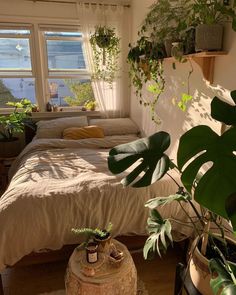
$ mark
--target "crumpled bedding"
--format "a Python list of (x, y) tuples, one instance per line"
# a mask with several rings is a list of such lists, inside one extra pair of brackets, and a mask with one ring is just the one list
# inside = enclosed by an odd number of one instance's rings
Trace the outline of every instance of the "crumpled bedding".
[[(172, 180), (165, 177), (160, 181), (146, 188), (123, 187), (120, 181), (124, 174), (117, 176), (111, 174), (107, 167), (107, 158), (110, 147), (137, 139), (133, 134), (125, 136), (108, 136), (104, 138), (77, 140), (49, 139), (37, 139), (30, 143), (18, 157), (10, 171), (11, 181), (9, 187), (0, 199), (0, 272), (7, 266), (14, 264), (24, 256), (34, 251), (36, 252), (42, 249), (58, 249), (67, 244), (73, 244), (79, 242), (78, 238), (70, 230), (75, 227), (96, 227), (103, 228), (111, 221), (113, 225), (113, 236), (122, 235), (146, 235), (146, 222), (148, 215), (148, 209), (144, 207), (145, 201), (156, 196), (165, 196), (176, 192), (176, 186)], [(172, 225), (176, 240), (191, 235), (192, 229), (188, 227), (183, 227), (182, 223), (188, 219), (176, 203), (164, 207), (160, 210), (164, 217), (172, 217), (180, 220)]]

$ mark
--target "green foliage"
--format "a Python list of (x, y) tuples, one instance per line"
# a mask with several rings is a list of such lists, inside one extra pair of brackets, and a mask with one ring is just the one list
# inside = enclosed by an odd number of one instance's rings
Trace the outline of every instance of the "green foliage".
[(70, 90), (74, 95), (74, 97), (68, 96), (63, 99), (68, 103), (69, 106), (82, 106), (88, 101), (93, 101), (95, 100), (93, 91), (92, 87), (91, 82), (80, 82), (79, 80), (77, 81), (66, 79), (68, 80), (64, 80), (66, 85), (68, 86)]
[(186, 93), (183, 93), (181, 99), (178, 103), (178, 107), (183, 111), (186, 111), (187, 105), (188, 102), (192, 100), (193, 96)]
[(113, 226), (111, 222), (110, 221), (106, 229), (104, 230), (102, 230), (97, 228), (93, 229), (89, 228), (84, 228), (78, 229), (72, 228), (72, 232), (77, 235), (81, 235), (82, 234), (87, 236), (87, 240), (88, 240), (95, 237), (95, 236), (101, 238), (101, 239), (107, 237), (108, 233), (110, 234)]
[(6, 106), (6, 103), (10, 101), (15, 102), (19, 101), (19, 99), (15, 98), (12, 94), (10, 90), (10, 89), (7, 88), (4, 84), (2, 80), (0, 78), (0, 94), (2, 97), (0, 99), (0, 107), (2, 108)]
[(171, 234), (171, 224), (169, 220), (167, 219), (163, 219), (162, 217), (157, 210), (154, 209), (150, 211), (150, 216), (147, 221), (147, 228), (149, 235), (148, 239), (146, 241), (143, 251), (144, 258), (147, 259), (149, 254), (151, 253), (151, 254), (155, 253), (156, 250), (158, 254), (160, 257), (161, 255), (160, 249), (161, 250), (165, 252), (166, 251), (169, 244), (170, 243), (172, 244), (173, 242)]
[(236, 32), (236, 18), (235, 9), (224, 5), (221, 0), (195, 0), (193, 6), (193, 8), (194, 16), (198, 24), (217, 24), (217, 23), (221, 24), (227, 21), (232, 21), (232, 27)]
[(154, 209), (158, 207), (159, 206), (163, 206), (172, 203), (173, 201), (182, 202), (180, 201), (186, 202), (192, 199), (190, 195), (186, 193), (182, 194), (176, 193), (176, 194), (168, 196), (169, 197), (158, 197), (151, 199), (146, 202), (145, 207), (147, 207), (150, 209)]
[[(131, 82), (135, 88), (136, 94), (139, 100), (140, 104), (146, 107), (150, 107), (152, 119), (155, 123), (159, 124), (160, 120), (156, 118), (155, 111), (155, 107), (160, 96), (163, 93), (165, 85), (165, 80), (163, 74), (163, 59), (165, 56), (163, 45), (159, 43), (154, 42), (150, 39), (143, 35), (137, 42), (135, 46), (129, 45), (130, 49), (129, 51), (127, 60), (130, 66), (129, 73), (131, 80)], [(150, 98), (144, 97), (143, 92), (144, 88), (152, 94)], [(147, 82), (153, 83), (146, 87)]]
[[(1, 127), (0, 133), (1, 139), (6, 141), (10, 141), (12, 140), (15, 133), (20, 133), (24, 131), (24, 127), (27, 123), (27, 119), (29, 119), (31, 110), (34, 105), (29, 100), (24, 98), (19, 102), (8, 102), (7, 105), (11, 107), (14, 107), (14, 111), (9, 115), (0, 116), (0, 129)], [(22, 109), (19, 112), (18, 109)]]
[[(133, 187), (140, 187), (147, 186), (153, 183), (162, 178), (169, 168), (170, 162), (169, 157), (163, 152), (168, 148), (170, 144), (170, 139), (169, 135), (165, 132), (159, 132), (147, 138), (140, 139), (135, 141), (131, 143), (125, 144), (120, 145), (110, 150), (108, 160), (108, 166), (111, 172), (115, 174), (118, 174), (124, 171), (139, 160), (141, 160), (131, 173), (128, 174), (121, 182), (126, 186), (132, 184)], [(138, 181), (134, 182), (141, 172), (144, 172), (144, 174)]]
[(221, 260), (217, 259), (211, 259), (209, 265), (209, 266), (211, 273), (212, 278), (210, 283), (214, 294), (221, 295), (232, 295), (236, 294), (236, 282), (235, 278), (236, 270), (235, 265), (229, 264), (228, 264), (226, 260), (224, 265)]
[(93, 54), (94, 72), (92, 78), (95, 80), (102, 80), (109, 83), (111, 87), (115, 79), (118, 71), (118, 59), (120, 51), (119, 44), (120, 46), (120, 39), (116, 36), (115, 29), (104, 26), (96, 26), (94, 34), (91, 35), (90, 39), (91, 47), (92, 45)]
[(97, 105), (96, 101), (87, 101), (84, 106), (87, 107), (85, 108), (92, 111), (95, 110), (95, 109)]

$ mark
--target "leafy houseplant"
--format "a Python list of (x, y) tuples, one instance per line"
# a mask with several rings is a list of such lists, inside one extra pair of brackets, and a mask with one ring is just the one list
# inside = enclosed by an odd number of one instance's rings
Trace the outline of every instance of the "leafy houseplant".
[[(219, 276), (214, 276), (212, 283), (214, 294), (236, 294), (236, 270), (226, 258), (229, 246), (236, 253), (235, 244), (228, 243), (225, 235), (227, 231), (222, 221), (222, 217), (231, 221), (234, 229), (236, 228), (236, 180), (235, 176), (236, 166), (236, 107), (228, 104), (215, 97), (211, 104), (211, 116), (217, 120), (232, 127), (220, 136), (209, 127), (204, 125), (196, 126), (185, 133), (180, 139), (177, 155), (177, 165), (174, 165), (165, 152), (170, 144), (170, 135), (165, 132), (159, 132), (149, 137), (116, 147), (111, 149), (108, 160), (109, 170), (115, 174), (121, 173), (134, 163), (141, 160), (133, 171), (128, 174), (122, 181), (125, 186), (130, 185), (137, 187), (147, 186), (159, 180), (173, 168), (178, 169), (180, 173), (183, 186), (175, 182), (178, 186), (177, 193), (168, 197), (158, 197), (150, 200), (145, 204), (150, 210), (150, 216), (148, 220), (148, 231), (150, 235), (144, 247), (144, 258), (156, 251), (160, 255), (162, 249), (167, 250), (168, 244), (172, 244), (171, 225), (170, 219), (163, 219), (157, 208), (173, 202), (178, 202), (183, 209), (182, 203), (188, 203), (195, 213), (197, 222), (185, 211), (197, 236), (196, 245), (193, 249), (192, 256), (196, 247), (201, 245), (203, 255), (210, 252), (211, 256), (210, 266), (213, 272), (217, 272)], [(220, 231), (220, 237), (214, 234), (209, 226), (211, 221)], [(236, 105), (236, 91), (231, 91), (231, 96)], [(206, 167), (202, 172), (201, 167), (208, 162), (212, 163), (211, 167)], [(197, 210), (195, 201), (201, 206), (201, 210)], [(140, 173), (144, 174), (137, 180)], [(232, 293), (227, 293), (229, 289)]]
[(91, 111), (94, 111), (97, 105), (96, 101), (90, 100), (88, 100), (85, 104), (85, 108)]
[(115, 29), (104, 26), (96, 26), (94, 34), (91, 35), (90, 39), (90, 43), (92, 47), (93, 55), (94, 69), (94, 73), (92, 78), (96, 80), (102, 80), (109, 83), (110, 85), (114, 82), (118, 68), (118, 58), (120, 51), (119, 45), (121, 40), (116, 36)]
[(220, 0), (195, 0), (193, 6), (193, 10), (194, 16), (198, 24), (196, 28), (196, 51), (213, 50), (221, 50), (222, 48), (223, 28), (222, 24), (223, 24), (227, 21), (232, 21), (232, 27), (235, 32), (236, 30), (236, 16), (235, 9), (236, 5), (234, 1), (233, 8), (225, 6)]
[[(17, 133), (23, 133), (25, 125), (30, 125), (29, 119), (31, 111), (34, 106), (28, 99), (23, 99), (18, 102), (8, 102), (7, 105), (15, 108), (14, 109), (13, 112), (8, 115), (0, 116), (0, 142), (1, 150), (0, 157), (12, 157), (16, 156), (19, 152), (20, 145), (17, 143), (18, 139), (15, 135)], [(18, 110), (21, 109), (21, 111)]]
[(86, 237), (85, 242), (80, 245), (79, 247), (83, 247), (87, 245), (89, 241), (94, 240), (99, 243), (104, 247), (106, 242), (110, 239), (111, 235), (112, 226), (113, 226), (111, 222), (110, 222), (107, 227), (106, 229), (102, 230), (97, 228), (93, 229), (89, 228), (85, 228), (77, 229), (73, 228), (72, 231), (74, 234), (79, 235), (83, 235)]
[[(148, 37), (142, 36), (137, 42), (136, 46), (132, 47), (130, 43), (130, 49), (127, 60), (130, 66), (130, 71), (129, 71), (132, 83), (136, 89), (136, 95), (138, 96), (139, 102), (141, 105), (150, 107), (152, 120), (158, 124), (159, 124), (159, 120), (155, 114), (155, 107), (158, 100), (161, 94), (164, 90), (165, 84), (165, 80), (163, 74), (163, 59), (165, 55), (164, 49), (162, 44), (152, 42)], [(151, 82), (147, 88), (147, 89), (152, 95), (151, 99), (143, 97), (142, 93), (144, 86), (147, 82)]]

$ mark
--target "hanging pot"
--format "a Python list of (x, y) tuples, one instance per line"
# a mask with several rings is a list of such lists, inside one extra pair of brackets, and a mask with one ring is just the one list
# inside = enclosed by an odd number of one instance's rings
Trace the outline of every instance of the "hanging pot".
[(13, 137), (10, 141), (8, 140), (0, 140), (0, 157), (3, 158), (8, 158), (15, 157), (19, 154), (21, 150), (21, 146), (19, 140), (19, 138)]
[(220, 50), (222, 49), (223, 31), (223, 26), (218, 24), (213, 24), (209, 25), (205, 24), (201, 24), (196, 27), (195, 44), (195, 50), (198, 51), (207, 51)]
[[(192, 257), (190, 261), (189, 270), (191, 279), (194, 285), (199, 292), (203, 295), (214, 295), (214, 294), (210, 286), (211, 275), (210, 272), (208, 265), (209, 265), (209, 261), (206, 257), (202, 255), (198, 248), (197, 244), (199, 240), (200, 239), (196, 238), (193, 243), (191, 249), (192, 247)], [(235, 244), (235, 240), (232, 239), (226, 236), (226, 240), (232, 244)]]

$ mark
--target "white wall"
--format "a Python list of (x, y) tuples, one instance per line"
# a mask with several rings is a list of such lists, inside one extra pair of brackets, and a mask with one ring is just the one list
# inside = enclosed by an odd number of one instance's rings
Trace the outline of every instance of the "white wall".
[[(140, 127), (144, 133), (148, 135), (161, 130), (167, 131), (171, 134), (172, 142), (172, 148), (170, 151), (173, 157), (175, 155), (179, 137), (185, 131), (194, 126), (205, 123), (213, 127), (216, 131), (220, 131), (220, 124), (212, 120), (209, 115), (211, 99), (216, 95), (223, 96), (227, 99), (229, 96), (229, 90), (236, 90), (236, 32), (233, 32), (229, 25), (225, 30), (224, 45), (224, 49), (230, 53), (226, 56), (216, 58), (214, 77), (214, 82), (211, 86), (204, 80), (199, 66), (192, 62), (194, 69), (190, 82), (190, 92), (195, 96), (186, 112), (182, 112), (178, 107), (173, 105), (172, 100), (177, 97), (181, 97), (181, 93), (186, 92), (186, 86), (182, 86), (182, 82), (186, 82), (189, 68), (189, 64), (176, 64), (177, 69), (173, 71), (171, 61), (164, 61), (164, 70), (166, 82), (166, 87), (165, 91), (160, 98), (155, 111), (162, 120), (161, 125), (157, 126), (150, 119), (150, 113), (148, 109), (140, 106), (132, 88), (131, 90), (132, 94), (131, 103), (131, 116)], [(132, 12), (133, 16), (132, 27), (132, 37), (133, 43), (137, 38), (137, 32), (148, 10), (148, 7), (155, 1), (151, 0), (144, 0), (142, 1), (132, 0)]]

